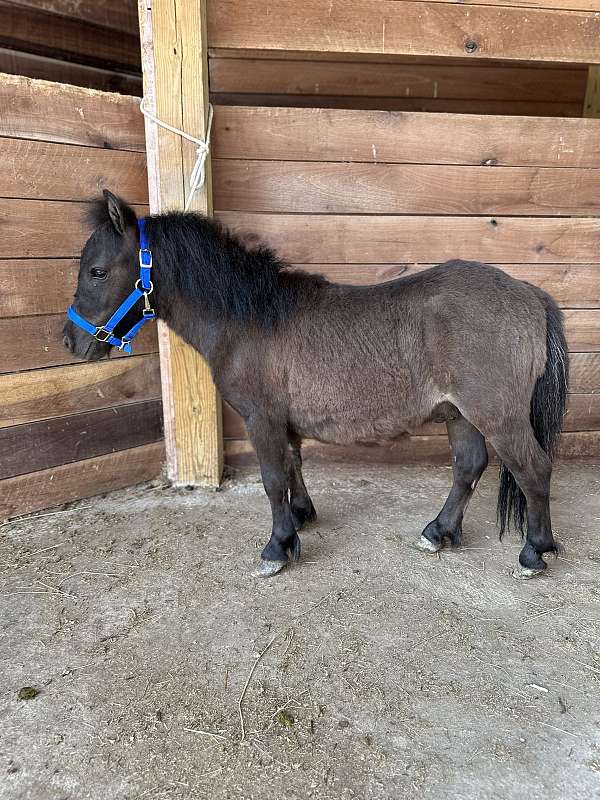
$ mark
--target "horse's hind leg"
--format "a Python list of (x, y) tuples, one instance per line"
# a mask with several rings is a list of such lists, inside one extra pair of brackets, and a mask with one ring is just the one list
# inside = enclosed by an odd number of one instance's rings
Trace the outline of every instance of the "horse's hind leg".
[(296, 530), (300, 530), (306, 523), (316, 520), (316, 512), (305, 485), (302, 473), (301, 440), (297, 435), (290, 433), (288, 437), (291, 451), (291, 457), (288, 470), (289, 481), (290, 503), (292, 516)]
[(294, 561), (300, 557), (300, 541), (295, 528), (288, 492), (290, 462), (291, 456), (285, 425), (278, 425), (267, 419), (259, 418), (247, 423), (248, 432), (258, 457), (263, 484), (271, 506), (272, 516), (272, 531), (270, 539), (261, 554), (262, 563), (254, 575), (266, 577), (279, 572), (288, 562), (288, 553)]
[(541, 573), (547, 566), (541, 555), (547, 552), (558, 552), (558, 546), (554, 539), (552, 532), (549, 502), (552, 461), (539, 444), (528, 421), (521, 425), (500, 433), (490, 435), (489, 440), (503, 463), (512, 474), (525, 497), (527, 509), (527, 530), (525, 544), (519, 556), (520, 573), (515, 573), (515, 577), (530, 577)]
[(488, 455), (483, 435), (460, 414), (456, 419), (446, 421), (453, 459), (453, 485), (449, 495), (440, 513), (424, 530), (418, 543), (419, 547), (425, 551), (436, 552), (443, 546), (444, 539), (448, 537), (453, 545), (460, 544), (462, 533), (462, 519), (469, 500), (488, 462)]

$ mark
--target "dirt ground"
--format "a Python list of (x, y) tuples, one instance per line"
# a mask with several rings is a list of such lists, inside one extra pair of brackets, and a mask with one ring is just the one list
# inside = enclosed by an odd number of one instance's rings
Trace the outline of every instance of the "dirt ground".
[[(450, 485), (447, 468), (306, 467), (306, 478), (320, 519), (303, 533), (303, 561), (268, 581), (249, 577), (269, 529), (268, 505), (255, 473), (242, 474), (217, 493), (145, 486), (80, 503), (63, 512), (5, 525), (0, 529), (2, 611), (0, 649), (0, 799), (5, 800), (147, 800), (190, 798), (261, 800), (446, 798), (476, 800), (573, 800), (600, 797), (600, 470), (592, 465), (563, 465), (556, 472), (553, 494), (554, 526), (567, 550), (543, 577), (523, 582), (510, 577), (520, 546), (514, 534), (500, 544), (495, 524), (496, 469), (489, 469), (468, 511), (464, 548), (430, 557), (411, 547), (426, 522), (436, 515)], [(238, 704), (243, 694), (244, 740)]]

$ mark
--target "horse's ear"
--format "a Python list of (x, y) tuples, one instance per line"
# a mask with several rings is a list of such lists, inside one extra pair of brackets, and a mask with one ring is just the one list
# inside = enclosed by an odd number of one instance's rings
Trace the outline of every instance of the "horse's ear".
[(132, 208), (126, 204), (123, 200), (105, 188), (103, 192), (109, 219), (118, 234), (123, 235), (127, 232), (128, 228), (134, 228), (136, 224), (136, 215)]

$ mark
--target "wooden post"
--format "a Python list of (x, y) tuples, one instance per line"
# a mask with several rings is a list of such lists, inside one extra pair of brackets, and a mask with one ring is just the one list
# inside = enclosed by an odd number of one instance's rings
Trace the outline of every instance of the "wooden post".
[[(208, 113), (208, 84), (206, 18), (206, 0), (138, 0), (146, 106), (162, 120), (199, 138), (205, 138)], [(221, 400), (214, 385), (207, 365), (198, 353), (186, 344), (163, 324), (159, 322), (159, 337), (168, 477), (177, 485), (219, 486), (223, 467)], [(146, 140), (151, 213), (184, 208), (188, 188), (188, 179), (196, 158), (194, 145), (146, 120)], [(191, 208), (206, 214), (212, 214), (210, 156), (206, 163), (207, 180), (204, 188), (196, 192)]]
[(589, 67), (583, 116), (593, 118), (600, 118), (600, 65), (591, 65)]

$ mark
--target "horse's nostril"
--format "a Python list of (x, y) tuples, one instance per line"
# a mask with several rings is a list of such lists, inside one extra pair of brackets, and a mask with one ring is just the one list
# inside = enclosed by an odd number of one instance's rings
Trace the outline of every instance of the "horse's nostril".
[(72, 340), (69, 336), (65, 334), (63, 337), (63, 344), (66, 349), (70, 352), (73, 352), (73, 344)]

